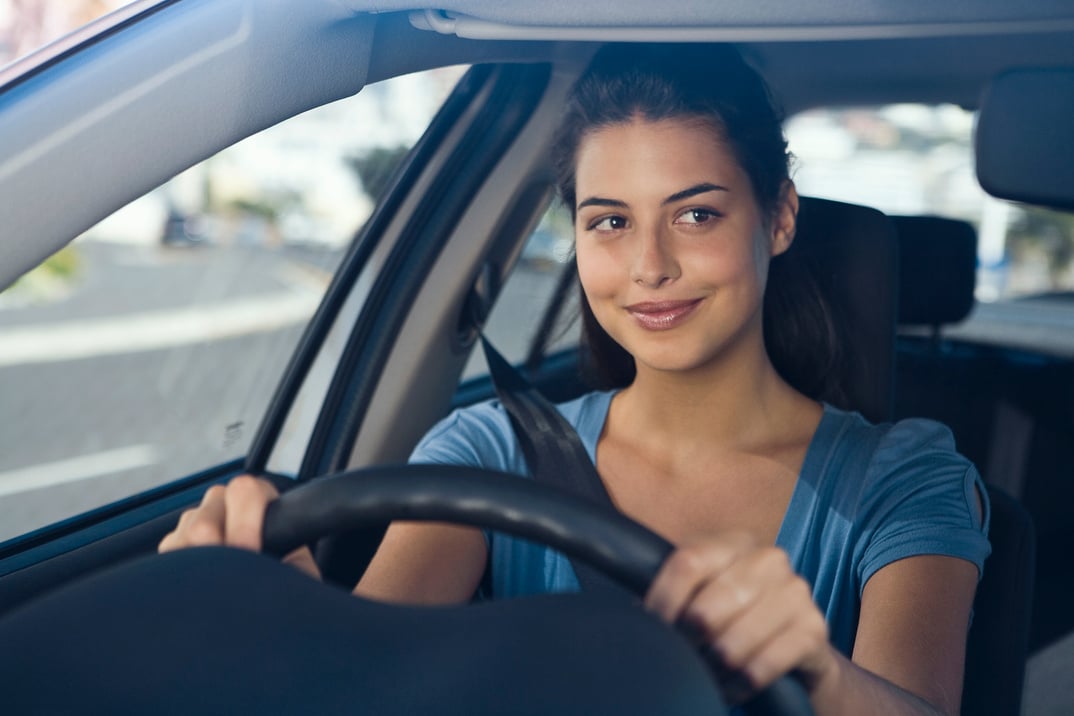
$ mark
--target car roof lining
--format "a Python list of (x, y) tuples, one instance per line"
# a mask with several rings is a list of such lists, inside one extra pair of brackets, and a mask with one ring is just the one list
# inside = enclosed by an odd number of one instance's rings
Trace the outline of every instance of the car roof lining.
[[(725, 0), (698, 3), (693, 0), (665, 0), (657, 4), (648, 0), (619, 0), (614, 3), (579, 3), (574, 0), (546, 0), (542, 2), (504, 2), (500, 0), (440, 0), (433, 11), (415, 13), (427, 21), (437, 22), (436, 16), (455, 31), (470, 21), (517, 31), (521, 40), (526, 29), (534, 32), (529, 38), (546, 39), (539, 34), (542, 28), (605, 30), (619, 28), (671, 29), (703, 26), (733, 30), (753, 29), (773, 37), (780, 31), (792, 29), (823, 31), (827, 28), (875, 28), (876, 32), (942, 27), (945, 33), (990, 25), (1010, 28), (1013, 23), (1074, 21), (1074, 8), (1065, 0), (1035, 0), (1014, 4), (1006, 0), (951, 0), (942, 4), (927, 0), (903, 0), (897, 3), (856, 3), (843, 0), (815, 0), (793, 3), (766, 1), (747, 3)], [(382, 12), (415, 10), (414, 0), (345, 0), (353, 10)]]

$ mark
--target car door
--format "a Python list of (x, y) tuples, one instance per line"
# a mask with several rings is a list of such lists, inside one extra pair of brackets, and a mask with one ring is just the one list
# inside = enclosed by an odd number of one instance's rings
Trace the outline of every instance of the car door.
[[(22, 401), (6, 400), (7, 450), (45, 445), (37, 464), (16, 463), (0, 475), (19, 485), (3, 503), (17, 514), (25, 511), (13, 496), (32, 491), (48, 516), (0, 544), (0, 613), (95, 569), (153, 551), (160, 538), (207, 487), (247, 470), (268, 475), (282, 487), (344, 468), (404, 459), (414, 440), (447, 409), (476, 333), (551, 192), (543, 148), (572, 72), (529, 62), (476, 66), (468, 70), (411, 149), (391, 148), (396, 166), (352, 241), (312, 249), (302, 236), (322, 235), (292, 203), (268, 208), (234, 196), (240, 219), (193, 215), (183, 208), (184, 189), (157, 186), (177, 174), (198, 193), (212, 194), (231, 160), (216, 152), (286, 118), (352, 94), (368, 83), (407, 73), (482, 60), (490, 49), (449, 38), (429, 43), (421, 55), (391, 49), (415, 33), (406, 13), (376, 16), (343, 9), (335, 2), (291, 3), (201, 2), (138, 2), (63, 47), (50, 50), (5, 72), (0, 93), (0, 200), (8, 227), (18, 227), (22, 241), (3, 240), (4, 284), (50, 254), (51, 273), (72, 262), (99, 284), (119, 284), (118, 298), (85, 300), (93, 285), (30, 313), (60, 322), (67, 333), (46, 340), (39, 325), (0, 315), (9, 360), (0, 369), (9, 397), (24, 387)], [(122, 230), (112, 210), (132, 211), (156, 196), (160, 231), (137, 253), (155, 272), (140, 264), (117, 280), (112, 252), (83, 234)], [(153, 439), (114, 446), (96, 434), (121, 414), (135, 427), (166, 425)], [(215, 324), (247, 320), (254, 305), (263, 330), (215, 331), (187, 309), (200, 302), (211, 306)], [(108, 499), (85, 510), (84, 494), (101, 481), (116, 483)], [(164, 282), (186, 297), (182, 309), (162, 304), (153, 290)], [(369, 154), (349, 157), (363, 185), (378, 160)], [(68, 475), (43, 489), (33, 483), (41, 464)], [(127, 318), (121, 321), (96, 316), (97, 304), (112, 301)], [(533, 49), (502, 46), (500, 57), (529, 60)], [(49, 448), (81, 444), (80, 455), (47, 458)], [(15, 336), (31, 347), (22, 363), (12, 362)], [(71, 347), (87, 324), (94, 329), (89, 348)], [(374, 133), (384, 116), (353, 127), (356, 133)], [(129, 476), (151, 466), (151, 487)], [(251, 343), (249, 336), (278, 336), (276, 321), (287, 338)], [(180, 405), (175, 398), (196, 388), (197, 399)], [(124, 400), (156, 399), (130, 411)], [(188, 445), (190, 425), (206, 440)], [(362, 95), (384, 93), (384, 85), (372, 85)], [(277, 172), (266, 164), (244, 174)], [(295, 165), (314, 161), (310, 150)]]

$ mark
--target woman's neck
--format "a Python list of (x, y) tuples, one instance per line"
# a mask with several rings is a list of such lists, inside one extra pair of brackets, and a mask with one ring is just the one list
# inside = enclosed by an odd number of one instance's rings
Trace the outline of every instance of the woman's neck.
[(768, 444), (777, 434), (785, 434), (810, 417), (819, 417), (819, 406), (790, 387), (777, 373), (762, 349), (759, 355), (751, 358), (716, 362), (691, 371), (658, 371), (639, 364), (635, 381), (616, 398), (617, 425), (647, 442), (651, 441), (671, 447), (678, 444), (696, 444), (700, 439), (713, 446), (748, 449)]

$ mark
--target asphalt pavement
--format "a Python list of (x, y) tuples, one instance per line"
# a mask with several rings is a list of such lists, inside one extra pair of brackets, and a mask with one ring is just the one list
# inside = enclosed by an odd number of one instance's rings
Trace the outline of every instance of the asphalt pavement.
[(0, 309), (0, 541), (239, 456), (244, 453), (309, 316), (317, 306), (340, 252), (246, 246), (233, 247), (135, 248), (103, 244), (79, 244), (77, 271), (71, 281), (32, 303), (7, 295)]

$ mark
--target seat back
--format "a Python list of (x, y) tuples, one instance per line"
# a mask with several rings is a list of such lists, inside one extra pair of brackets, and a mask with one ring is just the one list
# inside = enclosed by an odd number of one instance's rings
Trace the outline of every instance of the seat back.
[(898, 261), (895, 229), (887, 216), (872, 208), (823, 199), (803, 197), (800, 203), (796, 237), (785, 259), (801, 263), (813, 278), (830, 311), (839, 334), (841, 356), (835, 368), (836, 378), (845, 397), (840, 407), (859, 411), (871, 422), (883, 422), (891, 419), (893, 403), (896, 305), (898, 300), (897, 271)]
[(969, 633), (962, 701), (962, 713), (968, 716), (1016, 716), (1020, 714), (1031, 618), (1036, 557), (1035, 531), (1029, 514), (1020, 503), (990, 484), (987, 488), (991, 506), (990, 538), (993, 552), (987, 561), (974, 603), (974, 619)]
[(895, 417), (926, 417), (942, 422), (953, 431), (959, 451), (973, 461), (987, 479), (992, 426), (996, 397), (993, 388), (993, 366), (978, 351), (942, 340), (942, 328), (965, 320), (974, 306), (977, 237), (974, 227), (965, 221), (933, 216), (892, 216), (897, 231), (900, 268), (896, 376)]
[[(955, 352), (942, 347), (939, 336), (941, 326), (959, 322), (969, 314), (974, 302), (976, 259), (976, 234), (971, 224), (941, 217), (892, 216), (898, 235), (900, 264), (899, 297), (899, 326), (929, 326), (934, 330), (930, 342), (900, 341), (897, 414), (919, 415), (944, 421), (954, 432), (960, 449), (983, 468), (987, 462), (987, 438), (998, 397), (983, 385), (993, 365), (972, 352)], [(989, 538), (993, 547), (974, 601), (974, 618), (968, 638), (961, 713), (971, 715), (1015, 716), (1020, 712), (1031, 617), (1036, 553), (1034, 525), (1026, 509), (1015, 499), (994, 484), (986, 486), (991, 507)], [(1004, 477), (985, 473), (993, 482)]]

